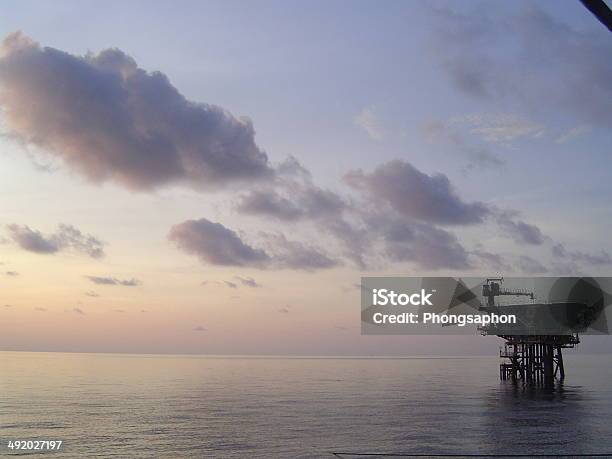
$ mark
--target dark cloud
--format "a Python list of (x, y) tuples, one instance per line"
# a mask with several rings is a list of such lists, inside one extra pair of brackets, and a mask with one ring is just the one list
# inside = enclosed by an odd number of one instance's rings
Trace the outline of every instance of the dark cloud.
[(176, 182), (186, 182), (198, 188), (217, 187), (238, 180), (252, 180), (273, 175), (267, 156), (254, 142), (255, 133), (251, 120), (235, 117), (223, 108), (213, 105), (188, 101), (161, 72), (148, 72), (138, 67), (133, 59), (118, 49), (108, 49), (96, 54), (77, 56), (49, 47), (41, 47), (17, 31), (4, 39), (0, 61), (0, 102), (3, 108), (3, 120), (11, 136), (23, 142), (35, 145), (59, 158), (71, 169), (93, 182), (113, 181), (133, 190), (145, 191)]
[(244, 242), (237, 233), (220, 224), (202, 218), (198, 220), (189, 220), (173, 226), (168, 237), (173, 242), (182, 250), (190, 254), (198, 256), (203, 262), (214, 265), (239, 266), (262, 266), (270, 262), (270, 256), (263, 250), (254, 248)]
[(425, 269), (435, 270), (442, 269), (467, 269), (471, 268), (468, 258), (468, 253), (459, 242), (454, 234), (427, 224), (416, 223), (412, 225), (405, 224), (404, 232), (397, 228), (388, 228), (389, 232), (383, 233), (386, 247), (386, 254), (392, 261), (401, 262), (412, 262)]
[(238, 234), (222, 225), (203, 218), (199, 220), (190, 220), (173, 226), (168, 236), (179, 248), (187, 253), (198, 256), (205, 263), (215, 265), (238, 266), (249, 266), (257, 268), (284, 268), (310, 270), (329, 268), (334, 266), (338, 263), (326, 255), (322, 251), (300, 242), (288, 240), (282, 234), (268, 234), (262, 233), (266, 246), (266, 250), (254, 247), (244, 242)]
[(486, 205), (480, 202), (466, 203), (457, 195), (448, 178), (443, 174), (428, 175), (420, 171), (409, 163), (401, 160), (393, 160), (379, 166), (371, 173), (366, 173), (361, 170), (353, 170), (345, 175), (345, 181), (349, 186), (366, 194), (377, 201), (390, 205), (395, 211), (404, 216), (432, 224), (449, 225), (462, 225), (482, 223), (484, 219), (490, 212)]
[(553, 256), (561, 258), (561, 257), (565, 257), (567, 254), (566, 250), (563, 244), (559, 243), (558, 243), (554, 245), (553, 244), (552, 251)]
[(252, 278), (248, 277), (246, 278), (238, 276), (235, 276), (235, 279), (241, 283), (241, 285), (248, 287), (254, 288), (258, 288), (262, 285), (258, 283)]
[(10, 236), (14, 242), (18, 244), (22, 249), (36, 253), (47, 254), (58, 252), (60, 249), (52, 236), (47, 238), (38, 231), (32, 230), (27, 226), (23, 225), (12, 224), (7, 226)]
[(535, 225), (529, 224), (521, 220), (516, 220), (517, 212), (504, 211), (497, 214), (497, 222), (505, 235), (517, 242), (532, 245), (539, 245), (543, 244), (546, 238), (539, 228)]
[(360, 269), (365, 269), (368, 264), (366, 258), (371, 248), (373, 235), (371, 228), (367, 228), (363, 221), (365, 215), (362, 210), (354, 209), (354, 218), (350, 221), (339, 216), (335, 218), (328, 218), (320, 222), (321, 229), (335, 238), (344, 256), (355, 264)]
[(288, 199), (280, 195), (275, 190), (272, 189), (268, 190), (255, 190), (246, 195), (242, 196), (237, 206), (237, 210), (242, 213), (250, 215), (272, 216), (277, 219), (287, 221), (294, 221), (304, 217), (305, 211), (296, 204)]
[(272, 257), (274, 267), (310, 271), (333, 268), (339, 265), (339, 261), (329, 256), (321, 250), (310, 245), (297, 241), (288, 240), (284, 235), (278, 233), (274, 234), (263, 234)]
[(567, 251), (562, 243), (557, 243), (552, 248), (552, 253), (554, 257), (570, 260), (572, 262), (584, 263), (588, 265), (595, 265), (599, 266), (612, 264), (612, 258), (609, 253), (603, 250), (598, 254), (591, 254), (580, 251)]
[(141, 285), (141, 281), (134, 278), (130, 279), (119, 279), (112, 277), (87, 276), (84, 276), (88, 279), (93, 283), (99, 285), (111, 285), (122, 286), (133, 287)]
[(364, 261), (368, 258), (368, 265), (372, 264), (372, 253), (376, 254), (373, 258), (386, 264), (390, 262), (410, 262), (421, 268), (432, 270), (443, 269), (467, 269), (471, 266), (468, 257), (468, 253), (453, 233), (437, 227), (431, 224), (412, 219), (398, 213), (393, 208), (367, 205), (359, 208), (356, 213), (361, 220), (361, 228), (359, 232), (366, 236), (360, 242), (360, 256)]
[(347, 203), (335, 192), (323, 189), (315, 185), (309, 180), (277, 180), (273, 185), (263, 189), (254, 190), (241, 197), (236, 208), (241, 213), (249, 215), (256, 215), (275, 218), (284, 221), (294, 221), (306, 219), (318, 220), (328, 218), (337, 218), (342, 211), (347, 207)]
[(100, 258), (104, 256), (104, 243), (97, 238), (88, 234), (84, 234), (74, 226), (62, 224), (59, 225), (55, 233), (46, 235), (25, 225), (9, 224), (7, 228), (11, 239), (24, 250), (41, 254), (53, 254), (66, 249), (71, 249), (78, 252), (84, 253), (93, 258)]
[(311, 184), (295, 186), (288, 186), (284, 184), (277, 188), (272, 188), (255, 190), (241, 197), (236, 208), (240, 213), (248, 215), (274, 219), (286, 222), (308, 221), (317, 228), (334, 237), (344, 250), (342, 254), (362, 268), (366, 266), (362, 253), (363, 241), (368, 237), (343, 218), (343, 214), (350, 206), (338, 195), (331, 191), (319, 188)]
[(6, 276), (13, 277), (19, 276), (19, 273), (15, 271), (6, 271), (5, 274)]
[[(430, 176), (419, 171), (407, 162), (397, 160), (384, 164), (371, 173), (352, 171), (344, 179), (353, 188), (361, 191), (361, 201), (349, 200), (332, 191), (323, 189), (314, 184), (310, 173), (292, 157), (283, 170), (268, 187), (261, 187), (241, 197), (236, 208), (240, 213), (285, 221), (307, 223), (318, 233), (332, 238), (342, 256), (351, 261), (360, 269), (366, 269), (370, 263), (369, 258), (382, 258), (394, 262), (412, 262), (427, 269), (464, 268), (469, 266), (468, 253), (453, 234), (434, 225), (461, 225), (482, 223), (491, 211), (483, 203), (466, 203), (459, 198), (447, 177), (441, 174)], [(340, 263), (336, 258), (295, 241), (288, 242), (282, 235), (265, 246), (276, 267), (311, 269), (336, 266)], [(377, 251), (376, 246), (382, 240), (384, 244), (384, 252)]]
[(492, 269), (497, 272), (510, 271), (511, 267), (504, 259), (500, 254), (489, 252), (480, 247), (470, 252), (470, 254), (478, 260), (476, 267), (482, 264), (484, 268)]
[(299, 178), (303, 180), (311, 180), (312, 177), (310, 171), (303, 166), (294, 156), (291, 155), (288, 157), (278, 165), (276, 169), (280, 176)]
[[(333, 191), (321, 188), (314, 183), (310, 173), (295, 158), (291, 157), (278, 166), (275, 180), (265, 187), (261, 187), (241, 196), (235, 209), (242, 214), (279, 220), (285, 222), (307, 222), (317, 230), (333, 237), (343, 250), (343, 255), (354, 262), (360, 267), (364, 267), (365, 263), (360, 253), (360, 245), (364, 238), (355, 227), (346, 220), (345, 213), (352, 208), (348, 201)], [(291, 249), (286, 241), (279, 240), (275, 246), (287, 248), (276, 260), (281, 265), (292, 268), (300, 258), (315, 270), (318, 266), (330, 267), (338, 263), (320, 251), (316, 251), (291, 243)]]
[(334, 238), (346, 258), (354, 262), (359, 268), (365, 268), (365, 261), (363, 257), (363, 248), (368, 236), (355, 223), (347, 220), (346, 214), (355, 210), (349, 201), (334, 191), (323, 189), (315, 184), (309, 171), (304, 167), (294, 157), (290, 157), (277, 167), (278, 172), (274, 182), (267, 187), (254, 190), (250, 193), (242, 196), (236, 209), (243, 214), (275, 219), (287, 222), (309, 222), (319, 233), (324, 233)]
[(282, 313), (286, 314), (290, 312), (290, 309), (287, 307), (283, 307), (279, 309), (279, 312)]
[(548, 272), (548, 269), (541, 263), (537, 260), (528, 256), (523, 256), (518, 257), (517, 265), (516, 266), (517, 270), (523, 273), (531, 275), (532, 274), (540, 274)]
[[(307, 223), (316, 233), (332, 238), (341, 256), (351, 261), (360, 269), (371, 267), (371, 260), (398, 263), (409, 262), (425, 269), (469, 269), (473, 267), (470, 257), (500, 267), (509, 267), (491, 253), (469, 253), (455, 235), (437, 226), (481, 224), (488, 218), (494, 218), (507, 235), (518, 241), (533, 244), (541, 244), (544, 237), (539, 229), (516, 218), (517, 212), (504, 212), (480, 202), (465, 202), (457, 194), (449, 179), (443, 174), (427, 175), (401, 159), (385, 163), (369, 173), (358, 170), (347, 173), (344, 180), (352, 188), (360, 192), (361, 200), (348, 200), (335, 192), (320, 188), (313, 182), (311, 174), (294, 158), (290, 158), (276, 168), (277, 174), (266, 186), (260, 185), (240, 197), (236, 209), (243, 214), (289, 222)], [(338, 258), (303, 242), (288, 239), (282, 234), (260, 233), (263, 240), (260, 246), (249, 245), (240, 235), (218, 223), (202, 219), (187, 221), (174, 226), (168, 238), (184, 251), (196, 255), (206, 263), (218, 265), (245, 266), (260, 268), (313, 270), (331, 268), (342, 264)], [(510, 134), (516, 135), (516, 125)]]
[[(482, 223), (490, 210), (482, 203), (465, 203), (457, 196), (448, 179), (442, 175), (428, 176), (404, 161), (393, 161), (383, 165), (370, 174), (358, 170), (347, 174), (346, 181), (361, 192), (363, 200), (355, 202), (347, 199), (334, 192), (320, 188), (313, 183), (310, 174), (293, 158), (292, 169), (301, 171), (296, 178), (279, 173), (274, 183), (265, 189), (259, 189), (243, 196), (237, 208), (242, 213), (275, 218), (279, 220), (308, 222), (319, 233), (333, 238), (343, 257), (351, 261), (360, 269), (366, 269), (369, 264), (368, 258), (382, 258), (394, 262), (412, 262), (427, 269), (464, 268), (469, 267), (468, 254), (453, 234), (435, 227), (434, 224), (457, 224)], [(328, 255), (297, 242), (290, 242), (281, 236), (266, 245), (266, 251), (273, 257), (276, 266), (316, 269), (338, 265), (339, 261)], [(384, 244), (384, 252), (377, 251), (376, 246), (382, 240)]]
[(236, 289), (237, 288), (237, 284), (233, 282), (228, 281), (224, 281), (225, 285), (229, 287), (230, 288)]
[(577, 30), (533, 5), (521, 9), (518, 14), (509, 15), (490, 7), (485, 8), (481, 5), (475, 10), (461, 14), (449, 8), (432, 8), (434, 23), (436, 51), (433, 55), (440, 59), (448, 76), (458, 89), (470, 96), (499, 102), (510, 100), (522, 103), (527, 110), (561, 112), (568, 116), (573, 116), (577, 121), (608, 127), (612, 124), (612, 60), (604, 57), (612, 55), (612, 43), (607, 32), (593, 20), (589, 29)]

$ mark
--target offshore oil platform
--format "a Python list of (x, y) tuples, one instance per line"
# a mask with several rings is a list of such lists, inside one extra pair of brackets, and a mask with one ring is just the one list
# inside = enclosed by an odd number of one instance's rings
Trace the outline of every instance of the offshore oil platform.
[[(504, 341), (499, 354), (502, 361), (499, 367), (500, 379), (520, 382), (525, 385), (553, 387), (555, 380), (562, 380), (567, 376), (562, 350), (573, 348), (580, 343), (580, 335), (611, 335), (605, 311), (612, 303), (612, 277), (486, 277), (393, 277), (387, 278), (363, 277), (361, 293), (362, 334), (406, 334), (407, 330), (416, 334), (457, 334), (478, 332), (483, 335), (499, 337)], [(431, 301), (415, 303), (419, 313), (410, 313), (423, 320), (379, 322), (376, 317), (403, 318), (407, 313), (390, 303), (377, 303), (379, 292), (398, 292), (427, 295)], [(430, 315), (440, 316), (440, 321), (432, 324), (425, 320)]]
[[(482, 295), (486, 302), (478, 309), (486, 313), (506, 313), (515, 314), (519, 319), (519, 325), (490, 325), (479, 327), (481, 334), (498, 336), (506, 342), (500, 349), (500, 357), (504, 360), (500, 365), (499, 372), (501, 380), (522, 381), (525, 385), (552, 387), (555, 380), (563, 380), (565, 376), (562, 349), (574, 348), (581, 341), (576, 330), (586, 329), (600, 313), (603, 308), (603, 298), (596, 298), (601, 291), (588, 280), (579, 279), (572, 285), (573, 295), (564, 292), (565, 301), (559, 302), (535, 303), (535, 292), (522, 289), (503, 289), (503, 278), (486, 278), (482, 286)], [(533, 302), (500, 305), (496, 304), (496, 298), (501, 296), (520, 297), (527, 297)], [(581, 301), (573, 300), (577, 293)]]

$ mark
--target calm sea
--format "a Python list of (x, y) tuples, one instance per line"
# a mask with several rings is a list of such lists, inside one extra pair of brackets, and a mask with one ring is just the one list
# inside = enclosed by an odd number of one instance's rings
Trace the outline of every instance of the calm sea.
[(46, 456), (78, 458), (89, 457), (145, 458), (220, 457), (333, 457), (332, 452), (476, 453), (489, 454), (520, 453), (612, 453), (612, 357), (566, 355), (567, 382), (552, 393), (525, 391), (498, 380), (498, 359), (489, 357), (465, 358), (366, 359), (328, 358), (256, 358), (40, 353), (4, 353), (0, 353), (0, 456), (12, 453), (6, 447), (8, 440), (41, 439), (64, 441), (61, 452)]

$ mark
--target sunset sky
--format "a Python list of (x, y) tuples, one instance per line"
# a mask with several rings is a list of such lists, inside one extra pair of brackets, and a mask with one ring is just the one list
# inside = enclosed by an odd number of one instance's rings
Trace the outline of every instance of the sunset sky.
[(360, 335), (359, 281), (362, 275), (612, 275), (612, 195), (610, 147), (612, 143), (612, 36), (578, 1), (504, 2), (329, 1), (201, 2), (45, 2), (5, 1), (0, 18), (0, 201), (0, 322), (0, 349), (163, 353), (363, 355), (483, 352), (497, 341), (479, 337), (381, 337)]

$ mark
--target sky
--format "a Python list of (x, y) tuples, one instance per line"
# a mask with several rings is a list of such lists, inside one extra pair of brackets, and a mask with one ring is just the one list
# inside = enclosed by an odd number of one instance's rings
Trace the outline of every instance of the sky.
[[(94, 352), (339, 355), (496, 353), (496, 338), (462, 337), (360, 336), (359, 287), (360, 276), (588, 275), (604, 276), (612, 274), (610, 153), (612, 122), (612, 36), (578, 1), (454, 2), (387, 1), (143, 2), (17, 2), (4, 2), (0, 19), (0, 278), (1, 349)], [(582, 348), (593, 351), (612, 350), (609, 339), (587, 339)]]

